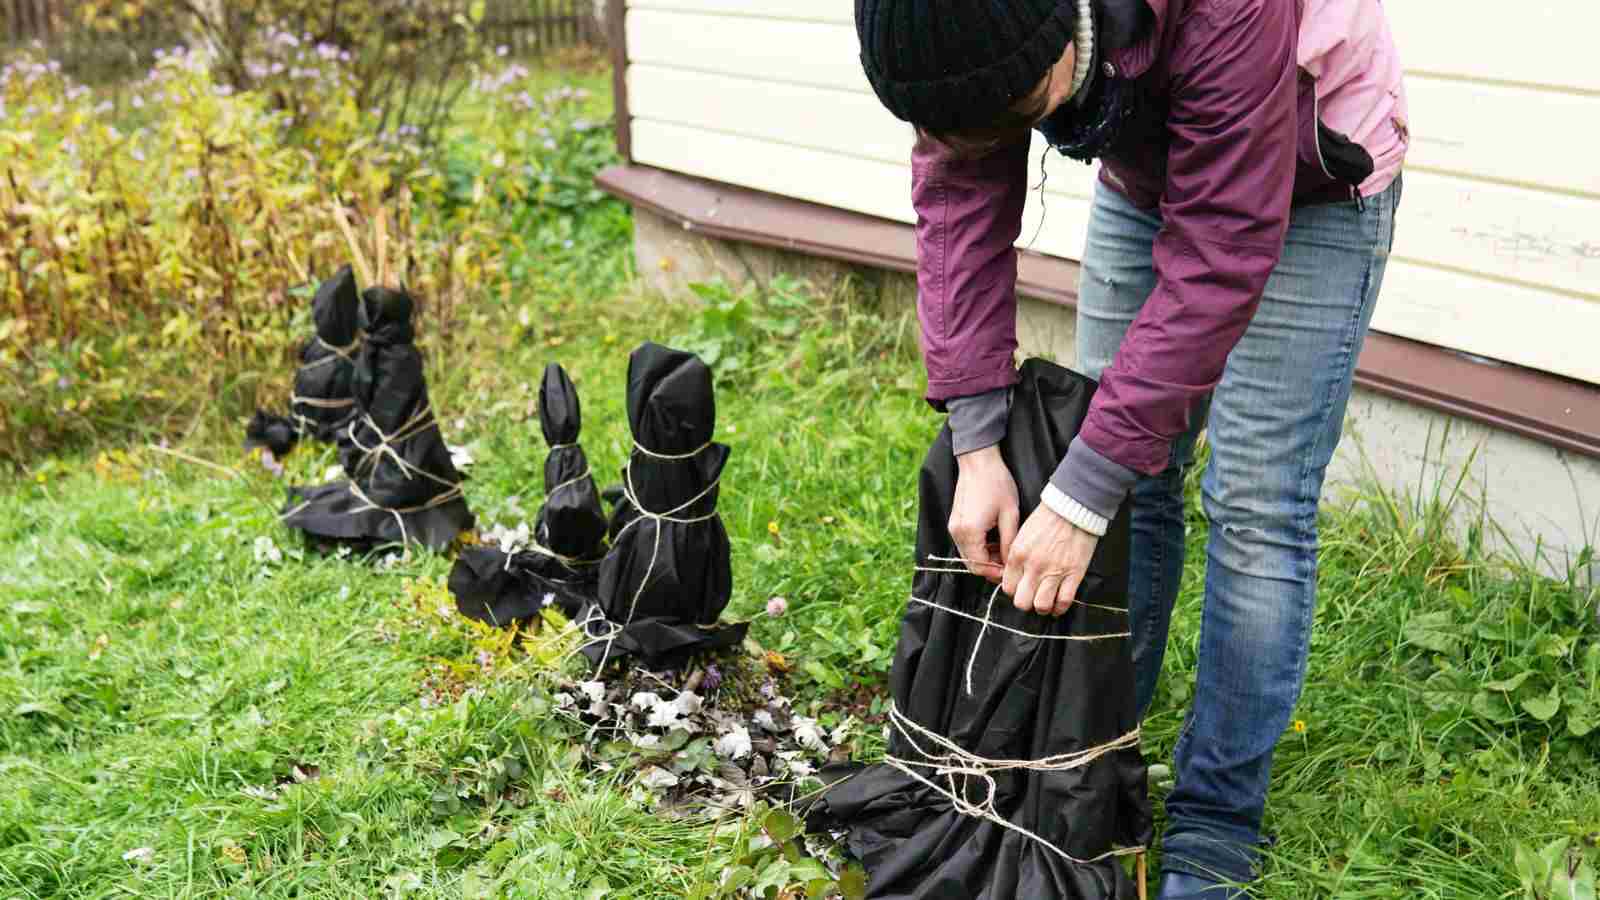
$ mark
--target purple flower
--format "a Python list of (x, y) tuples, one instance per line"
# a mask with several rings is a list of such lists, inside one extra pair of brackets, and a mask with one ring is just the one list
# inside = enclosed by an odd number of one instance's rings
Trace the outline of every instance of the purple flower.
[(261, 463), (266, 470), (276, 477), (282, 477), (284, 473), (284, 467), (276, 458), (270, 449), (262, 448), (260, 455)]
[(777, 618), (782, 616), (787, 612), (788, 606), (786, 599), (780, 596), (775, 596), (770, 599), (766, 606), (766, 611), (769, 617)]
[(66, 376), (62, 376), (58, 378), (56, 383), (58, 390), (65, 390), (69, 388), (72, 383), (71, 379)]
[(709, 664), (706, 668), (702, 686), (703, 690), (708, 693), (717, 689), (723, 681), (723, 676), (719, 668), (714, 664)]
[(496, 55), (499, 57), (506, 57), (510, 49), (505, 45), (501, 45), (496, 48)]

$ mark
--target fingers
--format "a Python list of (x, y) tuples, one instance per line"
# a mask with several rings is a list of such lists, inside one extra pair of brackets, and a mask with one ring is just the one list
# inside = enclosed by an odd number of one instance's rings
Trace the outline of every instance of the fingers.
[(1082, 574), (1067, 573), (1060, 581), (1051, 612), (1051, 616), (1059, 617), (1065, 614), (1076, 600), (1076, 595), (1082, 582)]
[[(1001, 583), (1002, 591), (1013, 598), (1013, 603), (1017, 602), (1025, 572), (1027, 554), (1024, 549), (1014, 546), (1011, 552), (1005, 556), (1003, 562), (1004, 568)], [(1024, 609), (1021, 605), (1017, 604), (1019, 609)]]
[(1000, 554), (999, 559), (1003, 563), (1010, 558), (1013, 545), (1021, 526), (1019, 506), (1014, 502), (1003, 505), (999, 513), (998, 528), (1000, 535)]
[(986, 528), (961, 520), (951, 520), (949, 530), (970, 573), (994, 580), (998, 571), (998, 564), (992, 557), (986, 541)]

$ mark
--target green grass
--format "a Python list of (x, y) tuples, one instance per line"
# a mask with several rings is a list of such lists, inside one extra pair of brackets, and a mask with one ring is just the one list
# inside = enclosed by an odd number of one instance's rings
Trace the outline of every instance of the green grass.
[[(582, 771), (570, 750), (578, 737), (553, 717), (537, 670), (444, 610), (447, 559), (424, 554), (388, 571), (355, 560), (297, 558), (273, 514), (284, 487), (237, 450), (237, 434), (204, 430), (180, 451), (240, 470), (238, 479), (152, 450), (49, 460), (0, 491), (0, 897), (687, 897), (735, 861), (750, 823), (666, 819), (650, 813), (629, 788), (627, 774)], [(720, 509), (732, 535), (736, 592), (728, 615), (755, 618), (754, 638), (793, 661), (796, 698), (831, 725), (856, 682), (881, 688), (891, 659), (912, 560), (917, 466), (940, 421), (923, 404), (912, 317), (848, 292), (822, 298), (786, 281), (747, 296), (709, 287), (697, 301), (667, 303), (629, 288), (626, 219), (604, 203), (588, 215), (529, 226), (553, 229), (534, 245), (573, 249), (527, 260), (520, 291), (473, 309), (447, 351), (429, 350), (434, 401), (449, 440), (475, 450), (467, 496), (482, 522), (531, 520), (539, 501), (544, 448), (531, 407), (544, 362), (566, 364), (584, 399), (584, 443), (602, 483), (622, 465), (628, 443), (623, 397), (628, 349), (647, 338), (691, 347), (717, 362), (719, 439), (733, 446)], [(1521, 897), (1516, 852), (1567, 837), (1588, 856), (1600, 819), (1597, 731), (1578, 736), (1600, 712), (1595, 596), (1587, 583), (1543, 579), (1446, 539), (1447, 488), (1413, 502), (1377, 493), (1324, 516), (1321, 603), (1305, 700), (1279, 750), (1267, 826), (1276, 839), (1258, 896), (1276, 899)], [(1189, 568), (1145, 745), (1152, 762), (1168, 760), (1193, 679), (1206, 523), (1191, 502)], [(310, 480), (332, 463), (331, 452), (306, 447), (290, 459), (290, 479)], [(263, 535), (292, 555), (259, 563), (254, 546)], [(761, 616), (772, 595), (790, 600), (784, 619)], [(475, 664), (491, 648), (492, 672)]]

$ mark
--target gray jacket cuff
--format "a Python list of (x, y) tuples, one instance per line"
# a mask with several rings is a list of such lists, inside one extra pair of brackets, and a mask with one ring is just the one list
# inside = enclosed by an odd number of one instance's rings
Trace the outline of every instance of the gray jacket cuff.
[(1078, 437), (1070, 444), (1068, 452), (1051, 478), (1051, 485), (1095, 514), (1108, 520), (1114, 519), (1122, 503), (1138, 478), (1138, 473), (1107, 458), (1088, 446)]
[(1010, 388), (1001, 388), (974, 395), (949, 399), (946, 403), (949, 414), (948, 422), (951, 429), (954, 453), (958, 456), (998, 444), (1004, 439), (1007, 430), (1010, 396)]

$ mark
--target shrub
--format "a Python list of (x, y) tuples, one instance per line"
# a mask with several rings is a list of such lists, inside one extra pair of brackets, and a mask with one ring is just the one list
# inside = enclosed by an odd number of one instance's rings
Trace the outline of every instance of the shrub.
[[(317, 125), (308, 129), (268, 91), (240, 91), (216, 79), (204, 53), (167, 52), (147, 77), (109, 92), (92, 90), (63, 74), (60, 66), (33, 55), (0, 69), (0, 457), (13, 463), (72, 439), (131, 429), (154, 436), (211, 414), (236, 415), (279, 392), (289, 376), (291, 354), (309, 327), (303, 298), (314, 282), (351, 254), (332, 217), (335, 200), (352, 215), (355, 232), (370, 235), (381, 210), (388, 223), (388, 257), (423, 303), (426, 333), (439, 339), (470, 292), (503, 288), (506, 259), (519, 256), (516, 237), (504, 238), (504, 210), (496, 203), (462, 203), (438, 210), (410, 198), (441, 195), (447, 181), (413, 140), (366, 137), (371, 113), (360, 109), (346, 80), (303, 77), (296, 102), (318, 108)], [(466, 175), (469, 197), (524, 196), (528, 183), (508, 165)]]

